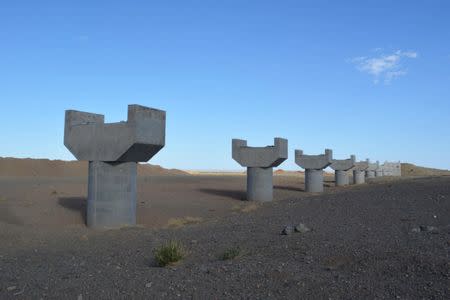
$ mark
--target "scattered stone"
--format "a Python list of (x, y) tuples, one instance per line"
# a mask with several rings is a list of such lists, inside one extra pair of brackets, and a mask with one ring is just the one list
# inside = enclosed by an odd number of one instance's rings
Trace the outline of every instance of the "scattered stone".
[(151, 282), (148, 283), (144, 286), (147, 288), (151, 288), (153, 283)]
[(422, 225), (418, 227), (414, 227), (411, 231), (415, 233), (423, 232), (438, 233), (438, 228), (434, 226), (428, 226)]
[(438, 228), (434, 226), (422, 226), (421, 224), (420, 229), (421, 231), (434, 233), (438, 232)]
[(81, 294), (79, 294), (77, 298), (77, 300), (83, 300), (83, 295)]
[(312, 230), (305, 225), (306, 224), (300, 223), (299, 225), (295, 226), (295, 232), (304, 233), (311, 231)]
[(11, 292), (17, 289), (17, 287), (15, 286), (9, 286), (11, 287), (7, 287), (7, 291), (10, 292)]
[(285, 226), (281, 233), (283, 235), (290, 235), (294, 230), (293, 226), (292, 226), (288, 225), (290, 226)]

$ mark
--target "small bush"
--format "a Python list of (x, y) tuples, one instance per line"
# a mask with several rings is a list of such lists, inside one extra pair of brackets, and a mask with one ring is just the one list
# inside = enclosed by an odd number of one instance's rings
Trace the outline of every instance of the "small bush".
[(178, 218), (173, 218), (169, 219), (168, 224), (169, 227), (181, 227), (185, 225), (197, 224), (203, 221), (203, 219), (199, 217), (195, 217), (187, 216), (188, 217)]
[(156, 248), (154, 252), (155, 258), (159, 266), (163, 267), (174, 264), (175, 263), (181, 260), (184, 256), (185, 252), (181, 243), (176, 241), (171, 241), (166, 244), (163, 245), (158, 248)]
[(220, 256), (221, 260), (228, 260), (233, 259), (241, 255), (241, 251), (239, 247), (233, 247), (235, 248), (230, 248), (228, 249)]

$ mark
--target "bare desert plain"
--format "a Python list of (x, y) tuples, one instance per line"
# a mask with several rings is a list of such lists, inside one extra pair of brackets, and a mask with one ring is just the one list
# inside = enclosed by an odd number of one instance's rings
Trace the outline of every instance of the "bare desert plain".
[[(388, 177), (376, 178), (363, 185), (335, 188), (333, 174), (325, 176), (325, 194), (305, 194), (302, 173), (277, 170), (274, 177), (274, 202), (261, 204), (245, 201), (246, 178), (244, 173), (222, 174), (191, 173), (147, 165), (139, 165), (137, 215), (138, 226), (106, 231), (96, 231), (86, 228), (85, 221), (87, 182), (87, 163), (41, 160), (0, 158), (0, 299), (232, 299), (445, 299), (450, 297), (450, 172), (422, 168), (407, 164), (402, 165), (403, 176), (399, 178)], [(182, 243), (186, 256), (178, 263), (165, 268), (156, 264), (153, 252), (155, 248), (171, 240)], [(311, 231), (281, 235), (284, 226), (305, 224)], [(223, 259), (223, 253), (238, 248), (238, 255), (232, 259)]]

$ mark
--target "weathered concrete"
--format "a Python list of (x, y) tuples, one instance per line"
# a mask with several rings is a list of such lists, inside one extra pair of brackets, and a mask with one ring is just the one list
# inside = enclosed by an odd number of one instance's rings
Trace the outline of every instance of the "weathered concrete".
[(379, 164), (378, 160), (376, 163), (370, 163), (369, 159), (368, 161), (368, 167), (365, 172), (366, 179), (367, 178), (375, 178), (376, 174), (376, 170), (379, 168)]
[(333, 159), (333, 163), (329, 166), (334, 170), (335, 170), (335, 182), (336, 186), (342, 186), (349, 185), (349, 180), (347, 171), (354, 167), (356, 158), (355, 159), (355, 155), (351, 155), (350, 159), (339, 160)]
[(247, 168), (247, 200), (252, 201), (258, 201), (265, 202), (273, 200), (273, 168), (279, 165), (288, 158), (288, 140), (281, 138), (274, 138), (274, 146), (258, 147), (251, 147), (247, 146), (247, 141), (238, 139), (232, 139), (232, 158), (242, 166)]
[(247, 167), (247, 200), (252, 201), (268, 202), (273, 200), (273, 168), (269, 168)]
[(136, 224), (136, 192), (137, 186), (136, 182), (137, 172), (137, 163), (133, 162), (113, 163), (95, 161), (89, 163), (88, 191), (87, 214), (87, 225), (94, 228), (103, 227), (117, 227)]
[(295, 150), (295, 160), (296, 164), (305, 169), (305, 192), (323, 192), (323, 169), (332, 164), (332, 150), (326, 148), (325, 154), (319, 155), (304, 155), (302, 150)]
[(375, 177), (380, 177), (384, 176), (383, 170), (381, 166), (379, 165), (377, 169), (375, 171)]
[(353, 183), (356, 184), (361, 184), (365, 183), (365, 171), (368, 167), (369, 163), (369, 160), (364, 161), (356, 162), (353, 168)]
[(103, 115), (89, 113), (71, 110), (66, 111), (64, 144), (74, 155), (79, 160), (89, 160), (88, 196), (87, 207), (87, 226), (94, 228), (115, 228), (127, 225), (136, 225), (136, 190), (137, 162), (146, 162), (165, 146), (165, 111), (158, 110), (137, 105), (128, 105), (128, 122), (105, 124)]
[(383, 176), (402, 176), (401, 171), (401, 163), (399, 162), (389, 162), (385, 161), (381, 167), (381, 168), (383, 172)]
[(71, 110), (66, 111), (64, 144), (78, 160), (97, 161), (145, 162), (149, 160), (160, 150), (164, 147), (165, 141), (165, 112), (163, 111), (136, 105), (128, 105), (128, 122), (110, 123), (105, 124), (103, 115), (89, 113)]

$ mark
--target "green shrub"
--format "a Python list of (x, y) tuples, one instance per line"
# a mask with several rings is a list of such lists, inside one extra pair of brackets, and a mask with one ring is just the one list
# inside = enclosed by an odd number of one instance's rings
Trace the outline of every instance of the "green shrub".
[(234, 247), (226, 250), (220, 257), (223, 260), (228, 260), (233, 259), (241, 255), (241, 251), (239, 247)]
[(155, 249), (154, 254), (156, 260), (159, 266), (163, 267), (174, 264), (175, 263), (181, 260), (184, 256), (185, 252), (181, 243), (176, 241), (169, 241), (169, 242)]

